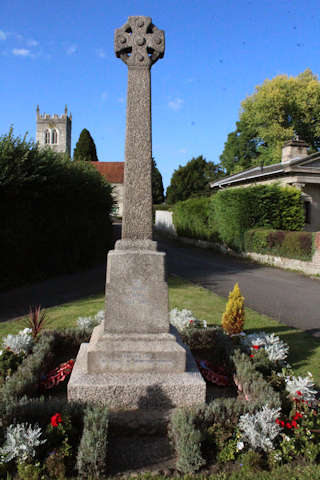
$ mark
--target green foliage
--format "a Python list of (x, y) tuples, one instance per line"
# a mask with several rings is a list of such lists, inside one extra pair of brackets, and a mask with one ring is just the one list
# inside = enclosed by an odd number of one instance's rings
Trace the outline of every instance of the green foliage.
[(192, 198), (175, 204), (173, 208), (173, 222), (178, 235), (186, 237), (207, 240), (216, 241), (218, 237), (217, 233), (214, 228), (209, 222), (209, 215), (210, 211), (209, 208), (211, 199), (208, 197), (203, 197), (201, 198)]
[(201, 454), (201, 434), (194, 424), (196, 417), (194, 411), (186, 408), (179, 408), (174, 411), (170, 420), (169, 435), (177, 454), (177, 459), (176, 468), (183, 473), (195, 473), (205, 462)]
[(261, 406), (266, 404), (271, 408), (278, 408), (280, 405), (280, 396), (270, 385), (263, 377), (261, 373), (257, 371), (255, 365), (246, 354), (236, 350), (233, 356), (233, 360), (235, 367), (235, 373), (234, 380), (239, 392), (244, 399), (249, 402), (254, 402), (261, 405)]
[(74, 150), (73, 161), (87, 161), (89, 162), (94, 161), (98, 161), (95, 144), (92, 138), (90, 133), (87, 129), (83, 129), (80, 134), (79, 139)]
[(229, 134), (222, 154), (220, 158), (221, 164), (229, 175), (252, 166), (262, 164), (266, 165), (281, 162), (281, 150), (284, 143), (296, 134), (311, 146), (311, 150), (316, 151), (320, 145), (320, 83), (317, 76), (307, 69), (296, 77), (289, 77), (285, 75), (279, 75), (270, 80), (265, 80), (263, 84), (256, 87), (255, 92), (244, 100), (241, 105), (240, 118), (236, 125), (236, 131)]
[(292, 232), (279, 230), (263, 229), (252, 229), (245, 232), (244, 237), (245, 250), (249, 252), (254, 252), (262, 254), (266, 254), (308, 261), (312, 261), (313, 251), (313, 232)]
[(105, 257), (105, 250), (111, 246), (112, 227), (109, 215), (113, 203), (110, 186), (89, 162), (73, 162), (49, 149), (38, 149), (36, 144), (14, 136), (11, 129), (9, 133), (0, 137), (0, 222), (1, 226), (0, 245), (0, 288), (21, 284), (64, 272), (71, 272), (94, 263)]
[(163, 185), (162, 176), (160, 172), (157, 167), (155, 160), (152, 157), (152, 203), (155, 204), (162, 204), (164, 201), (164, 189)]
[(175, 170), (172, 176), (170, 185), (168, 186), (166, 194), (166, 201), (170, 204), (174, 204), (179, 201), (182, 201), (195, 196), (208, 196), (210, 192), (209, 182), (214, 180), (221, 172), (218, 166), (217, 166), (212, 162), (207, 162), (205, 158), (202, 155), (196, 158), (192, 158), (185, 166), (179, 166), (179, 168)]
[(217, 230), (223, 242), (227, 245), (237, 250), (244, 250), (244, 235), (246, 230), (259, 227), (264, 227), (294, 231), (302, 230), (304, 223), (304, 214), (300, 191), (293, 187), (281, 187), (277, 185), (262, 185), (245, 188), (239, 188), (222, 190), (212, 197), (209, 207), (209, 222), (212, 217)]
[(43, 473), (43, 468), (38, 461), (36, 464), (20, 463), (18, 463), (17, 468), (18, 475), (20, 480), (40, 480), (44, 478), (42, 475)]
[(11, 351), (7, 349), (5, 349), (0, 356), (0, 385), (4, 382), (7, 376), (9, 377), (10, 376), (16, 371), (18, 367), (22, 362), (24, 358), (24, 354), (23, 353), (19, 354), (16, 354)]
[(104, 478), (106, 471), (107, 445), (108, 423), (108, 410), (106, 406), (92, 405), (88, 404), (86, 408), (84, 418), (84, 427), (77, 457), (77, 469), (80, 478), (88, 479), (91, 476), (96, 479)]

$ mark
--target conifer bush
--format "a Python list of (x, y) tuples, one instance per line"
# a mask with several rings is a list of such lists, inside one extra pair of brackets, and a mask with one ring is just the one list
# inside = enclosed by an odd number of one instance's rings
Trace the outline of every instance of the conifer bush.
[(241, 294), (238, 283), (236, 283), (232, 292), (229, 293), (229, 299), (226, 306), (226, 310), (222, 317), (222, 326), (226, 333), (230, 335), (240, 333), (243, 329), (245, 319), (244, 304), (244, 298)]

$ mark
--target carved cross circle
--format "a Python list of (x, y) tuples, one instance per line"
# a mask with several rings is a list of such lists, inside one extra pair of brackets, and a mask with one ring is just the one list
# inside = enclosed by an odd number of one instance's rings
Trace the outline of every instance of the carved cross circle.
[(115, 52), (117, 57), (122, 59), (128, 66), (141, 67), (150, 67), (160, 58), (164, 57), (165, 43), (164, 31), (160, 30), (152, 24), (152, 20), (150, 17), (138, 16), (132, 16), (134, 17), (129, 17), (127, 23), (120, 28), (115, 30), (114, 42)]

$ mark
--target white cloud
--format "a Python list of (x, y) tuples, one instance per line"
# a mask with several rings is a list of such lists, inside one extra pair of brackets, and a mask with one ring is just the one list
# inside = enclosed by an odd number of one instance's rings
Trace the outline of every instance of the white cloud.
[(17, 56), (26, 57), (32, 57), (33, 55), (31, 53), (29, 49), (22, 48), (20, 49), (16, 49), (16, 48), (12, 50), (13, 55)]
[(106, 53), (103, 49), (99, 48), (101, 49), (97, 49), (96, 52), (97, 56), (101, 58), (106, 58)]
[(30, 47), (34, 47), (39, 45), (39, 42), (33, 39), (31, 39), (27, 41), (27, 45)]
[(176, 100), (170, 101), (169, 101), (168, 105), (172, 110), (177, 111), (181, 108), (183, 103), (184, 103), (182, 99), (178, 98), (174, 99)]
[(70, 45), (70, 46), (66, 48), (66, 53), (69, 55), (71, 55), (77, 52), (77, 45), (74, 44)]
[(0, 40), (6, 40), (7, 38), (7, 36), (5, 32), (1, 30), (0, 31)]
[(183, 153), (183, 154), (187, 153), (187, 149), (185, 148), (180, 149), (178, 151), (179, 153)]
[(102, 92), (101, 97), (102, 101), (106, 101), (108, 97), (108, 96), (107, 92), (103, 91), (105, 92)]

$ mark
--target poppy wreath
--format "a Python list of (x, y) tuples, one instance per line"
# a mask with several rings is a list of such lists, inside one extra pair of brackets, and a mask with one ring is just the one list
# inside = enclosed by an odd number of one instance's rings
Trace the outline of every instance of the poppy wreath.
[(230, 379), (226, 374), (224, 367), (214, 367), (209, 361), (205, 360), (196, 360), (199, 369), (205, 380), (209, 382), (213, 383), (219, 386), (227, 386), (231, 385)]
[(48, 373), (42, 381), (41, 384), (45, 389), (50, 389), (62, 382), (72, 371), (74, 364), (74, 360), (72, 359), (62, 364), (58, 367)]

